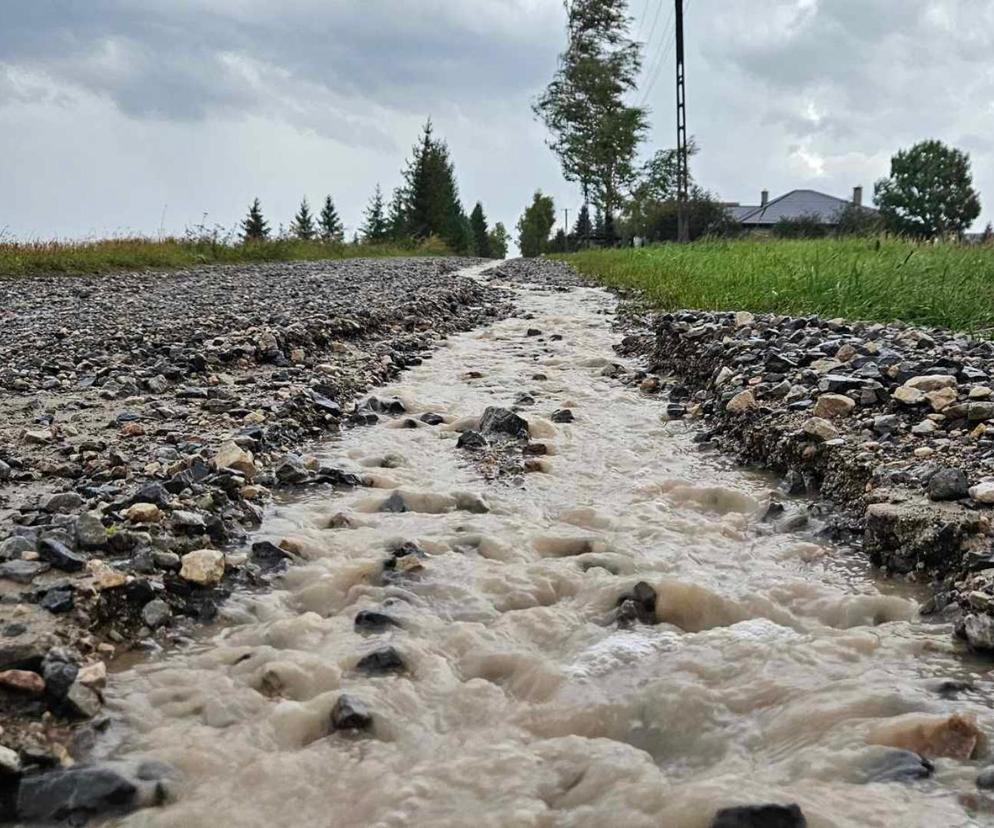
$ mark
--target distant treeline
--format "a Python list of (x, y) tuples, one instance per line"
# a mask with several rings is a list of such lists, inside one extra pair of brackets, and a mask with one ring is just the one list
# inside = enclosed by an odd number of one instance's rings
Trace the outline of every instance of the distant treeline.
[[(478, 201), (468, 217), (461, 203), (453, 164), (446, 143), (435, 135), (429, 118), (403, 172), (403, 184), (395, 189), (388, 205), (378, 183), (364, 213), (362, 224), (350, 243), (412, 245), (421, 245), (434, 239), (440, 241), (453, 253), (488, 258), (505, 258), (508, 247), (508, 233), (500, 222), (490, 229), (482, 204)], [(277, 234), (307, 242), (315, 239), (330, 243), (345, 244), (345, 231), (330, 194), (325, 200), (319, 215), (315, 216), (306, 198), (302, 202), (288, 229)], [(241, 224), (241, 239), (245, 244), (271, 239), (272, 231), (257, 197)]]

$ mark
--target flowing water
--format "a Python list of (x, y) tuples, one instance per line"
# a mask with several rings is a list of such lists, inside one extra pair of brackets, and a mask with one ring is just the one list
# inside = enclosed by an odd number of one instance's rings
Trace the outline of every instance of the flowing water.
[[(973, 714), (984, 729), (992, 723), (985, 667), (966, 663), (953, 650), (948, 627), (922, 624), (910, 588), (876, 580), (851, 552), (773, 529), (761, 519), (773, 482), (697, 450), (685, 425), (662, 420), (663, 405), (601, 373), (613, 356), (615, 299), (599, 289), (516, 289), (519, 316), (457, 337), (379, 396), (399, 395), (413, 412), (439, 412), (447, 424), (402, 429), (400, 420), (352, 430), (322, 446), (321, 459), (369, 476), (376, 487), (343, 492), (315, 491), (273, 506), (261, 537), (292, 540), (306, 561), (289, 570), (269, 593), (238, 596), (228, 604), (225, 624), (194, 644), (117, 674), (109, 691), (118, 722), (107, 739), (107, 758), (155, 757), (183, 772), (175, 802), (109, 822), (118, 826), (523, 826), (707, 826), (718, 808), (745, 803), (798, 802), (812, 826), (960, 826), (985, 824), (965, 809), (960, 797), (974, 790), (975, 763), (940, 759), (930, 781), (865, 783), (871, 768), (886, 767), (892, 751), (872, 743), (884, 723), (902, 728), (917, 714)], [(491, 483), (456, 445), (457, 430), (490, 405), (508, 405), (525, 390), (536, 400), (521, 412), (550, 451), (538, 472)], [(658, 623), (622, 628), (612, 620), (619, 597), (642, 579), (656, 588)], [(329, 732), (329, 715), (342, 692), (363, 701), (373, 715), (373, 728), (364, 734)], [(358, 658), (386, 645), (393, 645), (408, 667), (404, 673), (370, 677), (355, 670)], [(404, 541), (424, 549), (423, 569), (382, 578), (382, 561)], [(360, 609), (387, 612), (401, 624), (381, 632), (357, 632), (353, 622)], [(977, 689), (950, 699), (935, 692), (939, 679), (969, 678)], [(393, 490), (400, 490), (408, 512), (377, 511)], [(576, 422), (554, 425), (548, 416), (562, 407), (574, 410)]]

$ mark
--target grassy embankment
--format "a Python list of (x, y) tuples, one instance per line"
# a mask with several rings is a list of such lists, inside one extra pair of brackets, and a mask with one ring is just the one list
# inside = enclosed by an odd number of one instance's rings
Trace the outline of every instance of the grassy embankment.
[(768, 312), (794, 315), (817, 314), (827, 317), (889, 322), (895, 320), (958, 329), (994, 337), (994, 247), (917, 244), (897, 239), (858, 239), (781, 241), (767, 240), (703, 241), (684, 246), (669, 244), (634, 250), (590, 250), (563, 257), (580, 271), (611, 286), (641, 289), (653, 303), (664, 309), (687, 308)]
[(99, 274), (117, 271), (155, 269), (172, 269), (211, 264), (228, 264), (398, 256), (443, 255), (449, 253), (442, 244), (434, 240), (417, 247), (391, 244), (351, 245), (289, 239), (280, 239), (244, 244), (226, 244), (209, 240), (121, 238), (117, 239), (80, 242), (0, 242), (0, 279), (39, 275), (64, 274)]

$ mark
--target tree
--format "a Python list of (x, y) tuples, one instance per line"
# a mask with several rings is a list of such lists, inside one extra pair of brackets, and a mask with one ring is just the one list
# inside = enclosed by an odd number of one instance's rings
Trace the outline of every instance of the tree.
[(491, 254), (492, 258), (498, 259), (502, 259), (506, 258), (508, 251), (509, 234), (503, 223), (497, 222), (489, 235), (489, 241)]
[(477, 202), (470, 216), (470, 223), (472, 232), (474, 252), (478, 256), (484, 258), (491, 258), (492, 254), (489, 234), (485, 215), (481, 203)]
[(260, 241), (267, 239), (270, 234), (269, 226), (263, 216), (259, 199), (255, 198), (250, 208), (247, 216), (241, 223), (243, 242)]
[(549, 242), (549, 234), (555, 222), (555, 209), (553, 199), (545, 195), (539, 190), (534, 195), (532, 203), (526, 208), (517, 225), (519, 246), (522, 257), (537, 257), (547, 250)]
[(306, 197), (302, 201), (300, 207), (291, 224), (290, 229), (290, 233), (297, 238), (301, 240), (312, 240), (316, 235), (316, 231), (313, 216), (310, 210)]
[(415, 146), (404, 174), (405, 184), (397, 198), (398, 206), (404, 206), (396, 215), (403, 215), (407, 235), (419, 241), (435, 236), (441, 237), (455, 252), (466, 253), (471, 249), (471, 234), (467, 233), (466, 219), (459, 198), (454, 169), (446, 143), (434, 137), (432, 124), (430, 118), (424, 126), (421, 138)]
[(885, 224), (894, 232), (922, 238), (931, 238), (962, 234), (981, 213), (980, 195), (973, 189), (969, 155), (937, 140), (927, 140), (899, 152), (892, 158), (889, 177), (878, 180), (874, 187), (875, 200)]
[(594, 230), (590, 215), (589, 206), (585, 203), (581, 208), (571, 234), (574, 241), (574, 246), (588, 246)]
[(364, 214), (364, 223), (360, 230), (366, 242), (377, 243), (385, 241), (388, 236), (388, 229), (384, 209), (384, 201), (381, 187), (378, 183)]
[(387, 218), (388, 232), (391, 239), (399, 242), (408, 239), (408, 224), (406, 202), (407, 196), (404, 187), (398, 187), (394, 190)]
[(339, 217), (330, 195), (326, 197), (319, 219), (319, 227), (321, 239), (327, 242), (334, 242), (341, 243), (344, 239), (344, 227)]
[(638, 145), (647, 128), (646, 110), (626, 105), (625, 96), (635, 91), (641, 65), (640, 46), (628, 36), (630, 20), (627, 14), (627, 0), (566, 0), (568, 41), (566, 51), (560, 55), (559, 67), (551, 83), (532, 108), (552, 134), (548, 145), (558, 155), (565, 178), (579, 183), (586, 203), (592, 203), (604, 210), (606, 228), (612, 228), (614, 215), (621, 203), (623, 190), (635, 175), (634, 161)]
[(882, 229), (882, 222), (878, 213), (864, 207), (851, 203), (838, 210), (833, 219), (835, 226), (835, 236), (871, 236), (880, 233)]

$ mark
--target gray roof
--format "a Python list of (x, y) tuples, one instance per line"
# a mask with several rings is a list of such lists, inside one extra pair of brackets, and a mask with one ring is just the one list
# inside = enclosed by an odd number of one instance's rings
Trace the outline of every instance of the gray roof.
[[(780, 219), (796, 219), (802, 216), (819, 216), (825, 224), (833, 224), (835, 217), (840, 210), (852, 204), (853, 202), (810, 190), (794, 190), (768, 202), (767, 205), (750, 208), (732, 208), (731, 213), (736, 220), (746, 226), (766, 226), (775, 225)], [(876, 212), (869, 208), (863, 207), (869, 212)]]
[(758, 209), (758, 205), (739, 205), (737, 204), (726, 207), (727, 212), (733, 220), (741, 222), (743, 219), (754, 211)]

